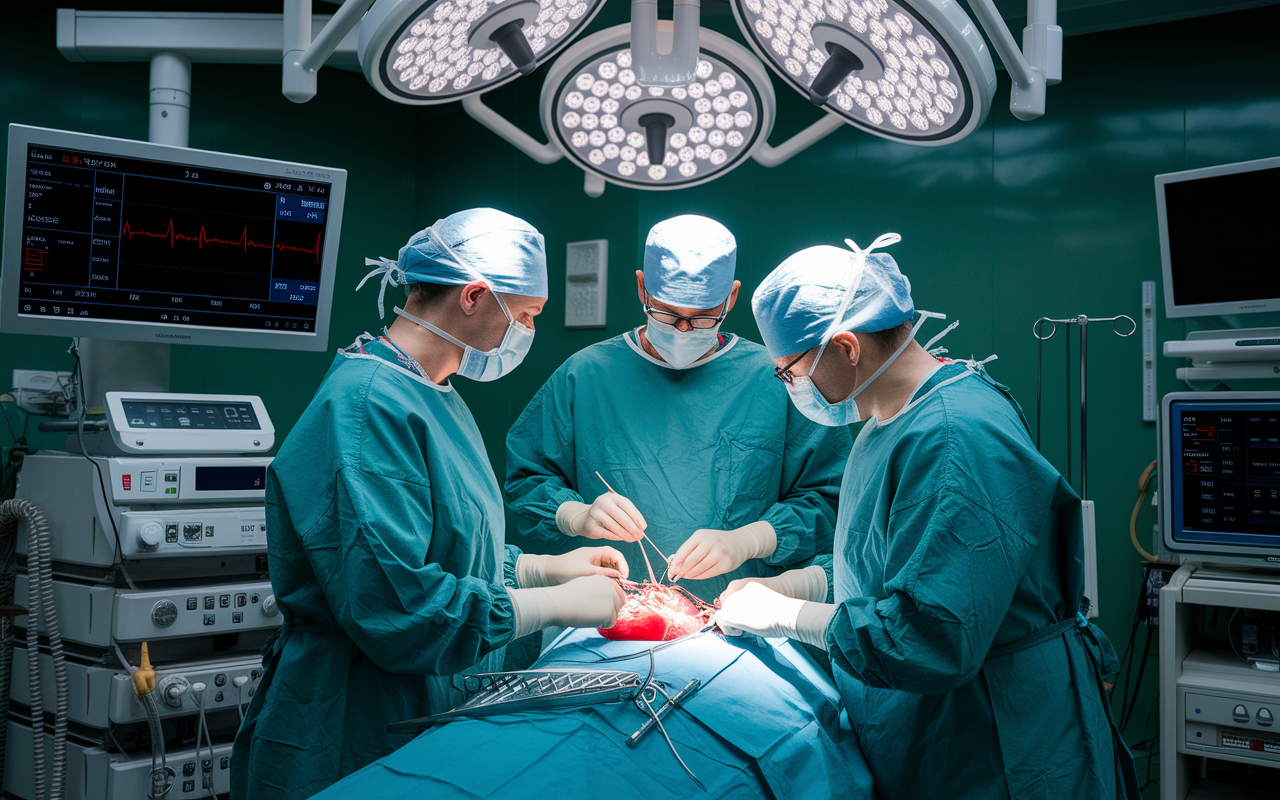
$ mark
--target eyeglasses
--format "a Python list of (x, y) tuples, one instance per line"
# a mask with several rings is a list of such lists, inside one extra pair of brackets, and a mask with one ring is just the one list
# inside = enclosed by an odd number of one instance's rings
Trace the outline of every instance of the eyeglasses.
[(803, 352), (792, 361), (784, 367), (775, 367), (775, 377), (782, 381), (788, 385), (792, 385), (797, 377), (791, 373), (791, 368), (806, 356), (813, 348)]
[(697, 315), (693, 316), (686, 316), (666, 311), (654, 309), (647, 301), (644, 306), (645, 313), (659, 323), (675, 326), (681, 321), (686, 321), (693, 329), (710, 329), (715, 327), (724, 320), (727, 310), (716, 316)]

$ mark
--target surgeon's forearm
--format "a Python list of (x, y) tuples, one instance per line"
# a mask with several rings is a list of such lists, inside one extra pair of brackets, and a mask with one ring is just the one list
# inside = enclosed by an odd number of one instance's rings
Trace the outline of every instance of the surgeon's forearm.
[(555, 524), (557, 529), (566, 536), (581, 536), (581, 531), (585, 520), (591, 508), (589, 504), (580, 501), (570, 500), (559, 504), (555, 514)]
[(831, 621), (837, 610), (838, 605), (819, 602), (806, 602), (801, 607), (796, 620), (796, 630), (793, 638), (823, 650), (827, 649), (827, 632)]
[(828, 578), (826, 570), (822, 566), (815, 565), (800, 569), (790, 570), (771, 578), (765, 579), (767, 585), (784, 595), (814, 603), (826, 603), (828, 596)]
[(512, 637), (512, 641), (544, 629), (553, 622), (556, 616), (556, 606), (553, 598), (545, 589), (537, 588), (508, 590), (513, 611), (515, 631)]
[(774, 549), (765, 559), (767, 563), (780, 567), (795, 568), (805, 563), (824, 550), (829, 550), (832, 539), (833, 519), (828, 518), (826, 507), (815, 494), (808, 491), (787, 497), (771, 506), (762, 518), (774, 528), (776, 540)]

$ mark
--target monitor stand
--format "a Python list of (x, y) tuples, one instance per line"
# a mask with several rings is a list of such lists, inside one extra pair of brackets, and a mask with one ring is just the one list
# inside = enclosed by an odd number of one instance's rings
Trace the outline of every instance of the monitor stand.
[(83, 376), (87, 410), (90, 415), (103, 413), (105, 392), (111, 391), (169, 392), (171, 345), (165, 343), (133, 342), (99, 339), (81, 339), (79, 347), (80, 360)]

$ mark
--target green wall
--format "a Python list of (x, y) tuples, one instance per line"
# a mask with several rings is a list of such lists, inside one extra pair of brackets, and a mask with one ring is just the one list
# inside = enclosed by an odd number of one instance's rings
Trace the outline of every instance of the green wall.
[[(864, 245), (886, 230), (904, 237), (891, 251), (913, 283), (917, 305), (963, 322), (945, 341), (954, 356), (1001, 357), (988, 368), (1020, 397), (1034, 426), (1037, 350), (1030, 328), (1038, 317), (1140, 315), (1140, 283), (1160, 279), (1153, 174), (1280, 154), (1280, 103), (1272, 76), (1279, 50), (1280, 9), (1270, 8), (1066, 39), (1063, 84), (1049, 88), (1047, 116), (1033, 123), (1016, 122), (1008, 112), (1008, 77), (1002, 72), (994, 108), (983, 127), (962, 143), (936, 149), (897, 145), (845, 127), (781, 168), (767, 169), (751, 163), (708, 185), (677, 192), (639, 192), (610, 186), (600, 199), (583, 194), (581, 172), (567, 162), (539, 166), (470, 120), (457, 106), (417, 110), (383, 100), (356, 74), (327, 68), (320, 76), (318, 98), (299, 107), (279, 95), (279, 71), (266, 67), (195, 65), (190, 146), (343, 167), (350, 173), (329, 352), (377, 325), (374, 290), (353, 294), (366, 256), (393, 256), (410, 233), (457, 209), (487, 204), (529, 219), (547, 236), (552, 292), (534, 350), (517, 375), (482, 387), (461, 380), (501, 477), (505, 431), (538, 387), (569, 353), (641, 322), (632, 279), (649, 226), (676, 213), (701, 213), (720, 219), (737, 235), (744, 296), (726, 327), (756, 339), (746, 300), (765, 273), (798, 248), (852, 238)], [(1119, 339), (1098, 326), (1090, 338), (1090, 494), (1098, 506), (1101, 626), (1123, 648), (1133, 616), (1139, 571), (1126, 531), (1139, 473), (1155, 454), (1155, 425), (1141, 421), (1141, 337)], [(54, 10), (20, 5), (0, 33), (0, 120), (134, 138), (146, 138), (146, 64), (69, 64), (54, 49)], [(331, 355), (182, 346), (174, 349), (173, 390), (260, 393), (283, 435), (297, 418), (330, 362)], [(596, 237), (610, 240), (609, 328), (568, 331), (563, 326), (564, 244)], [(1064, 349), (1061, 335), (1045, 347), (1044, 453), (1065, 469)], [(14, 368), (71, 368), (63, 340), (3, 335), (0, 377)], [(535, 133), (540, 75), (494, 91), (487, 102)], [(777, 143), (816, 118), (816, 109), (780, 83)], [(724, 5), (712, 2), (705, 11), (705, 24), (740, 38)], [(1159, 393), (1180, 390), (1171, 361), (1160, 358)], [(627, 5), (614, 0), (592, 29), (625, 21)], [(1186, 325), (1157, 316), (1159, 338), (1183, 338)], [(1239, 327), (1278, 322), (1254, 316), (1214, 322)], [(1147, 509), (1138, 524), (1145, 543), (1155, 516)]]

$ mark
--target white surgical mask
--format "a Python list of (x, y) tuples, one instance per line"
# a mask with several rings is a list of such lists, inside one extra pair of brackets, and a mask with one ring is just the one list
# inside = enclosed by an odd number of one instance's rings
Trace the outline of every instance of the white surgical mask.
[[(886, 361), (861, 385), (842, 401), (831, 403), (826, 400), (809, 376), (794, 377), (786, 386), (789, 397), (801, 413), (813, 422), (835, 428), (863, 421), (855, 399), (906, 350), (927, 318), (945, 319), (945, 315), (918, 310), (920, 317), (913, 327), (910, 335)], [(823, 342), (813, 363), (815, 368), (826, 349), (828, 342)]]
[(649, 342), (668, 364), (677, 368), (683, 368), (696, 361), (715, 347), (721, 324), (709, 329), (692, 328), (688, 331), (680, 331), (676, 326), (655, 320), (650, 317), (647, 324), (646, 337)]
[(398, 307), (393, 308), (396, 314), (430, 331), (463, 348), (462, 362), (456, 374), (478, 381), (485, 382), (494, 380), (513, 371), (523, 360), (529, 351), (535, 336), (535, 331), (514, 320), (501, 296), (495, 292), (493, 294), (509, 323), (499, 347), (486, 351), (480, 351), (465, 343), (436, 326), (409, 313)]

